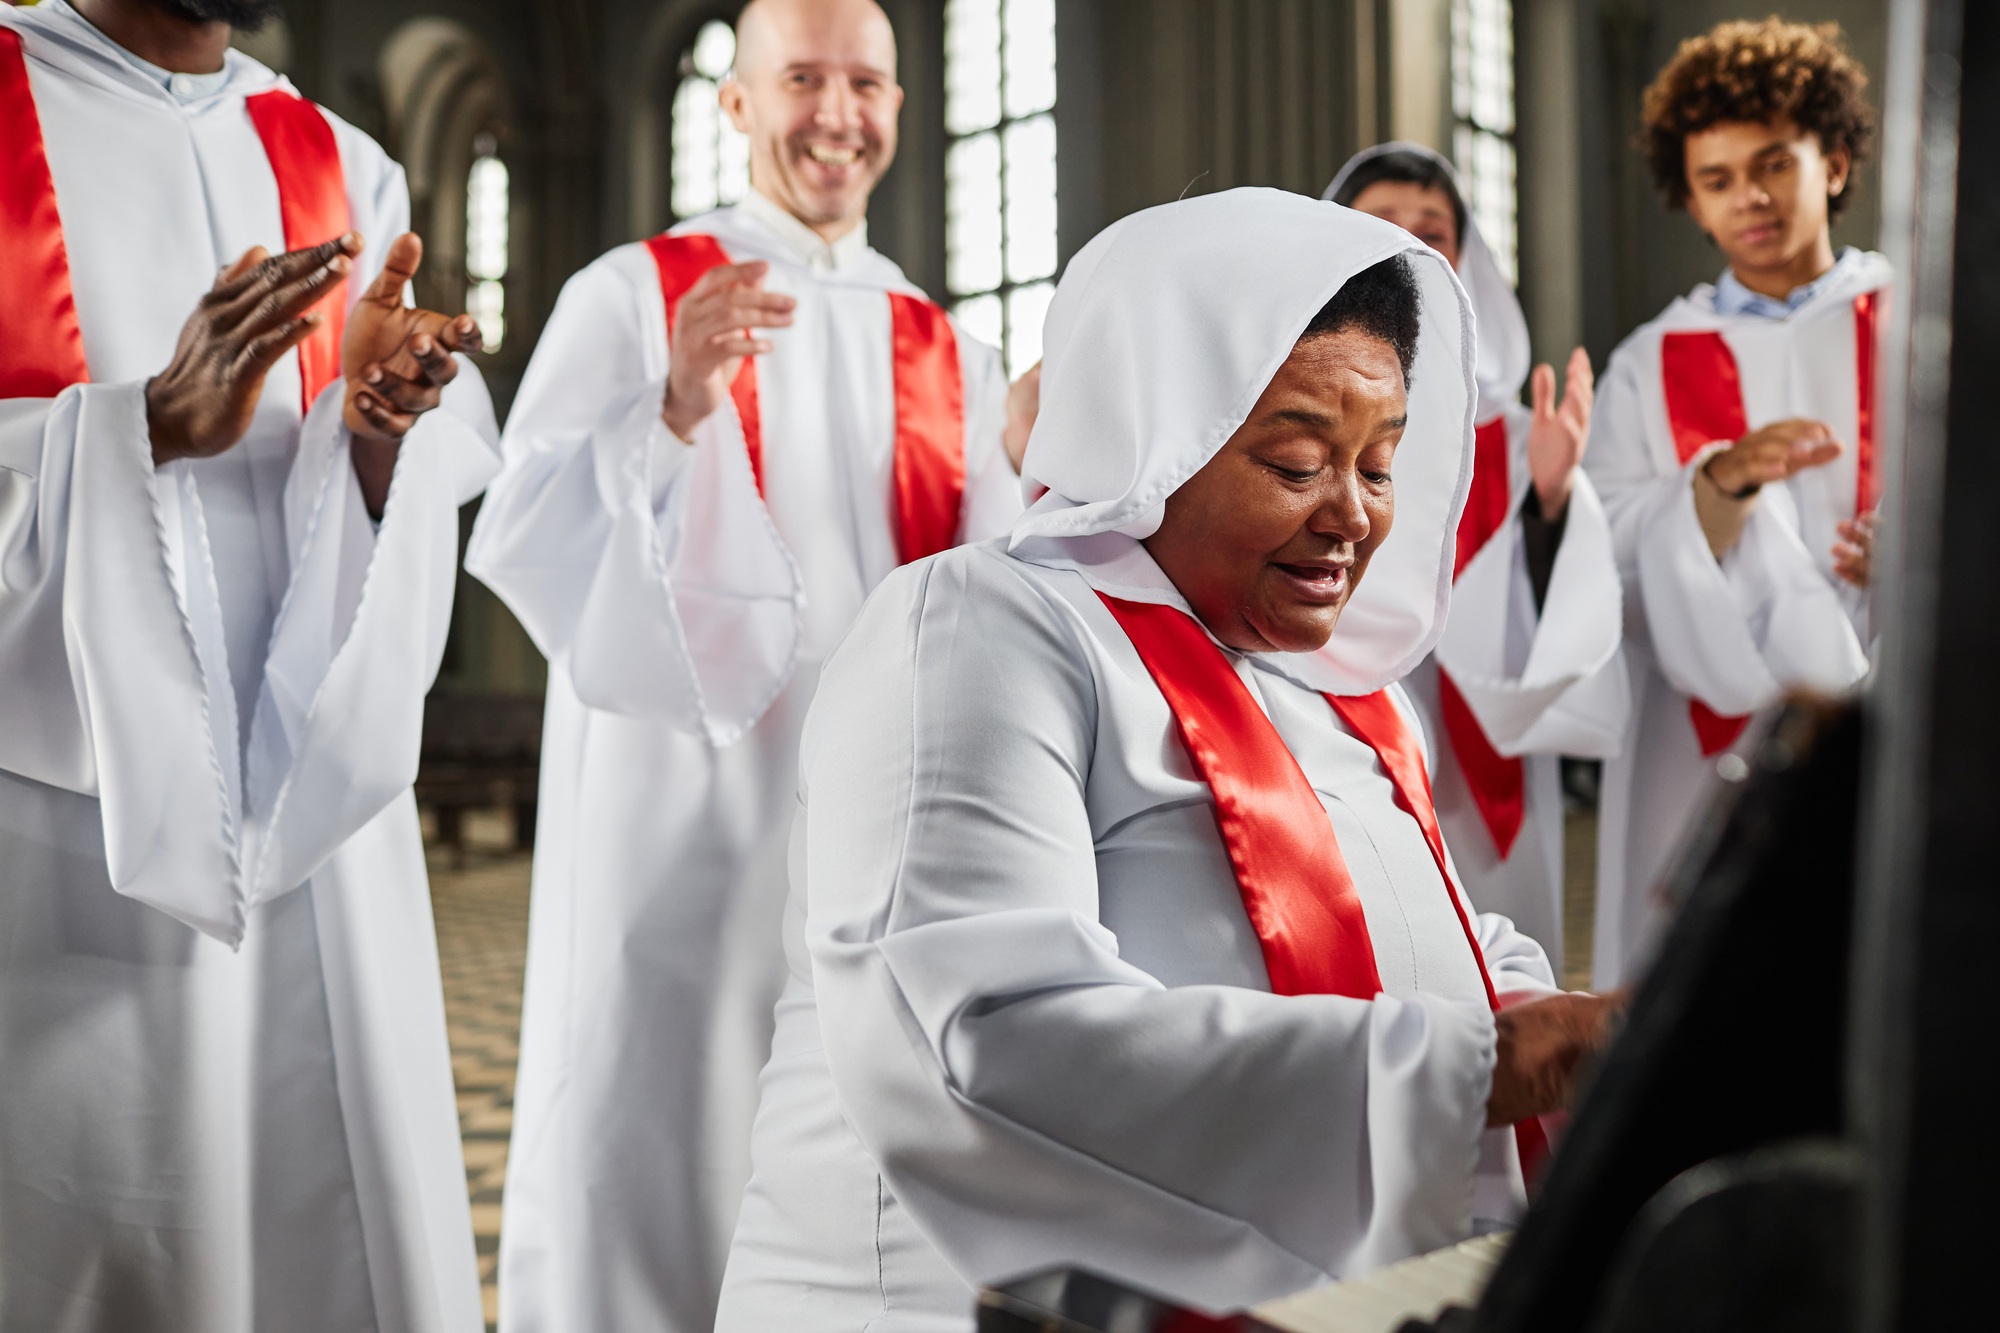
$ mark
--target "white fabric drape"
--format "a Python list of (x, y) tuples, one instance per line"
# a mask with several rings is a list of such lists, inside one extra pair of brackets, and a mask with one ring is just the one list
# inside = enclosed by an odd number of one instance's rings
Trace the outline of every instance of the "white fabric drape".
[[(726, 209), (687, 226), (718, 237), (733, 258), (770, 261), (769, 288), (798, 298), (794, 321), (757, 362), (766, 498), (758, 499), (733, 405), (705, 420), (689, 448), (659, 421), (669, 357), (658, 269), (643, 245), (616, 249), (571, 279), (543, 336), (508, 423), (505, 469), (486, 499), (468, 552), (467, 567), (501, 594), (551, 661), (522, 1049), (501, 1256), (502, 1326), (514, 1333), (638, 1327), (707, 1333), (748, 1161), (748, 1135), (783, 971), (779, 927), (800, 728), (823, 661), (896, 559), (891, 501), (895, 397), (887, 291), (913, 291), (892, 263), (870, 249), (816, 267), (748, 209)], [(969, 477), (961, 524), (969, 538), (1003, 532), (1019, 512), (1019, 482), (999, 445), (1006, 388), (995, 353), (960, 333)]]
[[(248, 437), (217, 459), (152, 467), (142, 392), (220, 266), (254, 244), (284, 249), (275, 182), (242, 100), (281, 81), (233, 52), (219, 92), (181, 105), (63, 4), (0, 12), (23, 37), (59, 200), (92, 382), (50, 399), (0, 402), (0, 813), (0, 1326), (71, 1330), (385, 1329), (468, 1333), (481, 1322), (428, 896), (411, 786), (423, 695), (441, 654), (455, 575), (457, 510), (497, 465), (497, 432), (482, 385), (470, 367), (405, 443), (379, 532), (363, 510), (333, 387), (303, 423), (295, 357), (272, 371)], [(358, 292), (408, 218), (402, 173), (362, 134), (334, 121), (355, 225), (370, 241), (347, 290)]]
[[(1004, 542), (964, 548), (897, 572), (880, 587), (824, 675), (805, 735), (786, 932), (789, 967), (717, 1329), (969, 1330), (974, 1286), (1050, 1265), (1079, 1265), (1209, 1307), (1236, 1306), (1438, 1246), (1511, 1215), (1522, 1199), (1511, 1133), (1483, 1130), (1494, 1030), (1475, 958), (1425, 841), (1369, 748), (1344, 730), (1320, 693), (1335, 681), (1374, 678), (1428, 645), (1436, 580), (1470, 463), (1471, 352), (1457, 288), (1443, 263), (1396, 229), (1333, 206), (1266, 191), (1235, 191), (1133, 215), (1096, 239), (1072, 262), (1051, 312), (1042, 404), (1026, 472), (1052, 489)], [(1400, 613), (1392, 606), (1323, 653), (1230, 656), (1320, 797), (1363, 901), (1385, 994), (1373, 1000), (1274, 996), (1214, 819), (1213, 795), (1186, 755), (1166, 701), (1098, 593), (1188, 608), (1129, 528), (1220, 448), (1318, 306), (1357, 270), (1409, 252), (1427, 303), (1406, 433), (1395, 462), (1398, 520), (1356, 596), (1383, 582), (1418, 601)], [(1479, 945), (1503, 995), (1546, 994), (1553, 981), (1541, 949), (1497, 917), (1479, 918)]]
[[(1578, 471), (1543, 602), (1537, 612), (1527, 564), (1522, 512), (1531, 483), (1527, 460), (1528, 411), (1517, 404), (1507, 415), (1512, 487), (1507, 520), (1463, 569), (1454, 585), (1452, 615), (1432, 659), (1410, 677), (1408, 685), (1429, 723), (1434, 749), (1433, 784), (1441, 824), (1457, 858), (1466, 892), (1482, 910), (1505, 915), (1559, 961), (1563, 955), (1563, 886), (1565, 855), (1559, 755), (1603, 758), (1616, 753), (1624, 734), (1631, 698), (1622, 653), (1622, 601), (1607, 519), (1588, 476)], [(1443, 665), (1498, 754), (1524, 760), (1523, 825), (1508, 856), (1502, 859), (1440, 718), (1435, 666)]]
[[(1714, 762), (1702, 757), (1687, 711), (1691, 697), (1726, 715), (1760, 713), (1793, 686), (1834, 692), (1853, 686), (1866, 673), (1867, 597), (1831, 573), (1836, 523), (1856, 513), (1858, 393), (1853, 299), (1888, 286), (1893, 273), (1880, 255), (1853, 253), (1843, 260), (1824, 289), (1782, 321), (1716, 313), (1712, 287), (1703, 285), (1632, 334), (1615, 353), (1599, 389), (1586, 467), (1604, 499), (1627, 601), (1626, 648), (1635, 703), (1619, 758), (1607, 766), (1601, 818), (1594, 972), (1599, 987), (1622, 983), (1665, 923), (1653, 889), (1694, 813), (1715, 790)], [(1737, 360), (1749, 427), (1796, 416), (1824, 420), (1847, 448), (1835, 462), (1763, 489), (1740, 538), (1720, 561), (1712, 555), (1695, 513), (1692, 480), (1709, 449), (1682, 463), (1675, 450), (1660, 371), (1662, 336), (1681, 330), (1719, 331)], [(1759, 729), (1753, 722), (1736, 748), (1752, 745)]]

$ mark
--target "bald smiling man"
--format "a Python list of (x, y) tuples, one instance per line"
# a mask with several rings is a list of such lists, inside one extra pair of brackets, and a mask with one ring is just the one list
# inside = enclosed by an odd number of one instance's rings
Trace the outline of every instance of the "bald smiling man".
[(609, 253), (570, 281), (539, 345), (508, 424), (504, 468), (481, 513), (466, 564), (507, 601), (549, 659), (548, 706), (523, 1036), (501, 1258), (501, 1328), (507, 1333), (708, 1333), (748, 1165), (748, 1138), (785, 967), (781, 930), (800, 729), (821, 668), (873, 587), (901, 563), (1006, 531), (1019, 509), (1019, 480), (1002, 444), (1007, 388), (994, 351), (966, 337), (866, 239), (868, 195), (894, 158), (899, 104), (894, 32), (871, 0), (755, 0), (739, 19), (738, 66), (719, 99), (751, 144), (751, 194), (742, 203)]

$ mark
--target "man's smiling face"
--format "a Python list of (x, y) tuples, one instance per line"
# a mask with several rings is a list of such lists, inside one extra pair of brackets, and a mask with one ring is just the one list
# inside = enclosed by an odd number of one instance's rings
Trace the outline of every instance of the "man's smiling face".
[(723, 88), (723, 104), (735, 125), (750, 137), (752, 184), (802, 221), (832, 237), (846, 231), (864, 216), (869, 195), (894, 158), (902, 90), (896, 82), (895, 38), (885, 15), (871, 0), (832, 0), (818, 4), (795, 0), (755, 0), (740, 19), (736, 76)]

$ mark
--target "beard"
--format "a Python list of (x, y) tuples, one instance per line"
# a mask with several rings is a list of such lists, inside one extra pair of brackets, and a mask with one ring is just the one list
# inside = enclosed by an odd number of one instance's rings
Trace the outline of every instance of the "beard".
[(278, 15), (282, 7), (280, 0), (155, 0), (161, 7), (183, 18), (198, 22), (223, 22), (235, 29), (247, 32), (257, 32), (271, 19)]

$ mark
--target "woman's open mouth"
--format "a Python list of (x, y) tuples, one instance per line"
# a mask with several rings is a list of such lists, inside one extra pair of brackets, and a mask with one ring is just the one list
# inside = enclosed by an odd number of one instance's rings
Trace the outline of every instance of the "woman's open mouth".
[(1344, 599), (1349, 589), (1348, 565), (1297, 564), (1273, 562), (1271, 566), (1288, 584), (1296, 597), (1303, 601), (1324, 605), (1336, 605)]

